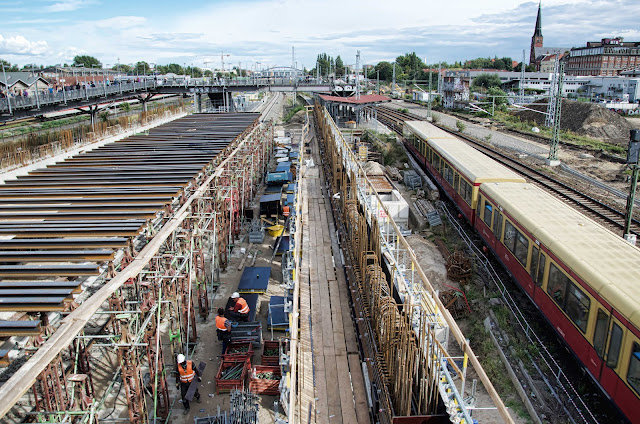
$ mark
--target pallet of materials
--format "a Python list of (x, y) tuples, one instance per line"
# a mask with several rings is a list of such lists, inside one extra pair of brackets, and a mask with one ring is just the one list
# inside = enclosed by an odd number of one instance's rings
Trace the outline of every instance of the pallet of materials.
[(279, 366), (263, 366), (258, 365), (253, 367), (250, 378), (249, 389), (252, 393), (270, 395), (278, 395), (280, 392), (279, 388), (281, 377), (281, 371)]
[(220, 362), (220, 367), (215, 379), (216, 383), (216, 394), (223, 392), (229, 392), (234, 389), (243, 390), (247, 374), (251, 367), (250, 358), (234, 358), (224, 359)]

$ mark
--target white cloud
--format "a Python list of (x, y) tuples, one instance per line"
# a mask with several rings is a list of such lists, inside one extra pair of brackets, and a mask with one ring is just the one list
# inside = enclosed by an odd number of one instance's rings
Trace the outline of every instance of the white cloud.
[(73, 11), (85, 7), (95, 2), (92, 0), (60, 0), (49, 6), (45, 7), (45, 10), (49, 12), (58, 12)]
[(116, 17), (110, 18), (96, 21), (92, 23), (95, 27), (100, 28), (116, 30), (127, 29), (138, 27), (146, 24), (148, 20), (144, 17), (138, 16), (118, 16)]
[(28, 41), (25, 37), (20, 35), (16, 36), (11, 36), (6, 38), (0, 35), (0, 53), (14, 55), (40, 55), (46, 52), (49, 48), (49, 47), (46, 41)]

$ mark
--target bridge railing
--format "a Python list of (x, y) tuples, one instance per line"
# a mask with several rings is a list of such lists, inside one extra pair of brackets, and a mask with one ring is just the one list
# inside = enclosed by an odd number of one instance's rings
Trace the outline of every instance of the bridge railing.
[(122, 81), (108, 85), (99, 85), (95, 87), (81, 88), (69, 87), (57, 92), (39, 91), (28, 96), (18, 96), (0, 99), (0, 113), (6, 113), (13, 110), (32, 109), (55, 104), (64, 104), (68, 102), (87, 101), (116, 94), (142, 92), (150, 90), (159, 90), (163, 87), (168, 88), (183, 88), (185, 93), (195, 91), (198, 87), (202, 88), (251, 87), (256, 89), (273, 86), (292, 86), (302, 90), (306, 87), (315, 87), (321, 85), (330, 85), (330, 83), (314, 79), (307, 80), (303, 79), (275, 77), (230, 79), (204, 78), (170, 78), (162, 79), (149, 77), (135, 82), (128, 82)]
[(37, 96), (34, 92), (27, 97), (23, 96), (18, 96), (0, 99), (0, 111), (5, 112), (9, 111), (9, 101), (12, 109), (29, 109), (40, 106), (65, 103), (72, 101), (79, 101), (93, 99), (107, 96), (119, 93), (128, 93), (147, 90), (154, 87), (153, 81), (145, 81), (141, 82), (113, 84), (109, 85), (99, 85), (95, 87), (66, 89), (58, 92), (38, 91)]

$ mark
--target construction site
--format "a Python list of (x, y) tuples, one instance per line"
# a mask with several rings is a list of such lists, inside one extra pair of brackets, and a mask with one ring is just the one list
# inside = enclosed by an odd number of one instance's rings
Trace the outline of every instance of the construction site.
[[(367, 176), (362, 161), (325, 109), (310, 98), (295, 123), (281, 124), (283, 108), (290, 96), (273, 93), (257, 113), (191, 113), (183, 108), (167, 112), (148, 125), (104, 136), (101, 140), (5, 173), (1, 190), (1, 335), (4, 339), (0, 393), (2, 422), (146, 423), (151, 422), (239, 423), (290, 422), (399, 423), (513, 421), (452, 316), (436, 293), (405, 237), (396, 199), (388, 195), (392, 182), (387, 177)], [(221, 342), (216, 316), (220, 307), (229, 322), (228, 333)], [(239, 319), (232, 310), (239, 296), (250, 311)], [(178, 357), (192, 372), (190, 380), (177, 362)]]

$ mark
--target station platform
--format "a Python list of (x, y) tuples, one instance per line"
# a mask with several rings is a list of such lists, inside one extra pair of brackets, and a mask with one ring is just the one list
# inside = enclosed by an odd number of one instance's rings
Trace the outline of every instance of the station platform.
[[(366, 423), (370, 422), (363, 375), (355, 330), (351, 316), (348, 288), (345, 278), (334, 224), (331, 211), (331, 204), (324, 189), (325, 182), (322, 170), (318, 165), (304, 170), (302, 180), (302, 199), (303, 233), (302, 264), (300, 272), (300, 340), (298, 364), (298, 408), (294, 422), (329, 423)], [(317, 145), (313, 143), (314, 163), (321, 163), (317, 154)]]

